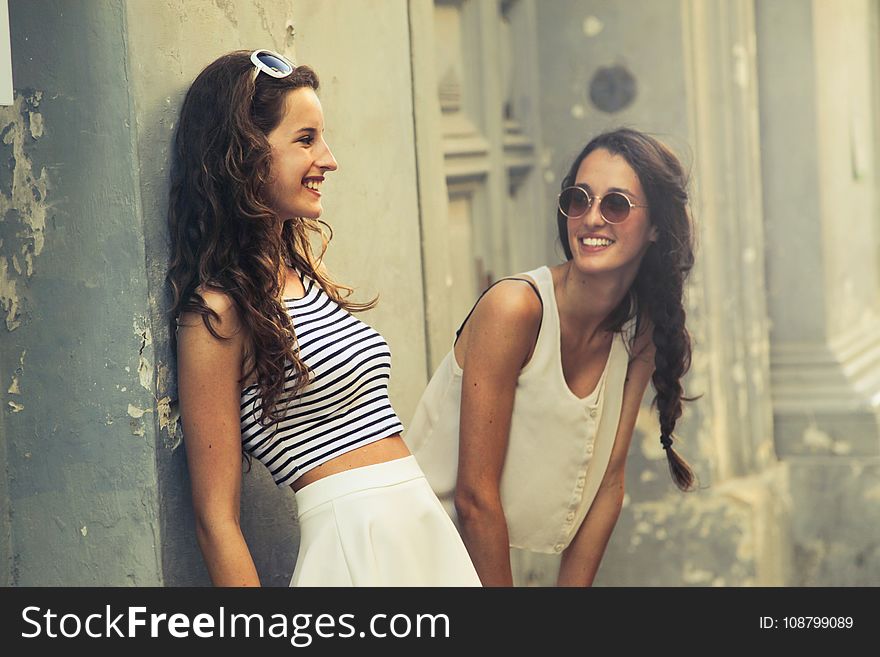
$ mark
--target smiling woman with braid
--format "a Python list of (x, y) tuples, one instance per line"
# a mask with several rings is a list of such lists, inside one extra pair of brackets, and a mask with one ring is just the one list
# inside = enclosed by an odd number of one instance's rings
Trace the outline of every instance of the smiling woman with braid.
[(484, 585), (512, 585), (509, 546), (562, 555), (558, 581), (561, 586), (590, 586), (623, 505), (625, 464), (639, 407), (649, 381), (653, 384), (663, 446), (674, 482), (682, 491), (691, 489), (695, 480), (689, 465), (673, 450), (673, 432), (685, 399), (680, 380), (690, 367), (691, 349), (683, 303), (684, 282), (693, 264), (692, 228), (687, 206), (686, 177), (677, 158), (662, 143), (636, 130), (622, 129), (595, 137), (576, 158), (562, 184), (557, 213), (559, 236), (568, 261), (498, 281), (484, 293), (462, 325), (452, 348), (428, 385), (406, 437), (432, 485), (458, 523), (463, 538)]

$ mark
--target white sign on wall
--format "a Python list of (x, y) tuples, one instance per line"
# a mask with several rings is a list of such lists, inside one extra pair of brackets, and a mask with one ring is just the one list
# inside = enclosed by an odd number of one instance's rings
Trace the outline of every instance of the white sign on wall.
[(13, 89), (10, 33), (8, 6), (8, 0), (0, 0), (0, 105), (8, 106), (13, 104)]

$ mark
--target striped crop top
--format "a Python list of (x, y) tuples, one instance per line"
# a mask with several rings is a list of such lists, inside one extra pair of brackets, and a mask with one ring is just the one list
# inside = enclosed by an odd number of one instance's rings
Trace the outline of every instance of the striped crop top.
[[(310, 371), (310, 381), (286, 408), (280, 421), (263, 426), (259, 420), (261, 416), (259, 389), (256, 384), (246, 387), (241, 394), (241, 435), (244, 449), (266, 466), (279, 487), (289, 485), (307, 471), (342, 454), (403, 431), (403, 426), (390, 404), (387, 387), (390, 379), (391, 355), (388, 345), (378, 332), (353, 316), (331, 299), (311, 278), (304, 277), (305, 294), (302, 298), (285, 300), (297, 340), (300, 357)], [(293, 365), (287, 364), (285, 390), (291, 390), (294, 382)], [(289, 398), (283, 392), (278, 401), (282, 409)]]

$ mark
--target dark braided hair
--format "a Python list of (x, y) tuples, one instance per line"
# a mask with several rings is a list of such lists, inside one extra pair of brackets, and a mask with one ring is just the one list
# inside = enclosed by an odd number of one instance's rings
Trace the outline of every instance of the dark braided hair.
[[(681, 380), (691, 365), (691, 340), (685, 325), (686, 315), (683, 303), (684, 282), (694, 263), (692, 223), (687, 206), (687, 176), (677, 158), (670, 149), (652, 137), (636, 130), (624, 128), (601, 134), (590, 141), (573, 162), (561, 185), (562, 189), (574, 184), (580, 164), (594, 150), (603, 149), (626, 160), (636, 173), (645, 193), (652, 223), (656, 227), (658, 238), (647, 250), (628, 294), (606, 320), (606, 329), (619, 332), (629, 319), (636, 317), (638, 334), (642, 317), (648, 318), (653, 326), (652, 338), (655, 348), (655, 369), (652, 380), (656, 394), (653, 402), (658, 411), (661, 433), (660, 438), (674, 483), (683, 491), (691, 490), (694, 485), (694, 474), (690, 466), (673, 448), (673, 430), (682, 413), (682, 401), (693, 401), (683, 395)], [(572, 258), (565, 215), (557, 211), (559, 236), (567, 259)]]

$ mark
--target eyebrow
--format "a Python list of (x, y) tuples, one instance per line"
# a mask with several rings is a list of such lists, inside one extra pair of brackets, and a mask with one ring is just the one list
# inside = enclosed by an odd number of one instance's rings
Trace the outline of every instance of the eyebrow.
[[(618, 192), (622, 193), (627, 194), (634, 197), (639, 197), (636, 193), (626, 188), (618, 187), (610, 187), (605, 193), (614, 192)], [(575, 186), (579, 187), (583, 189), (588, 192), (592, 192), (592, 189), (590, 185), (586, 183), (575, 183), (574, 187)]]

